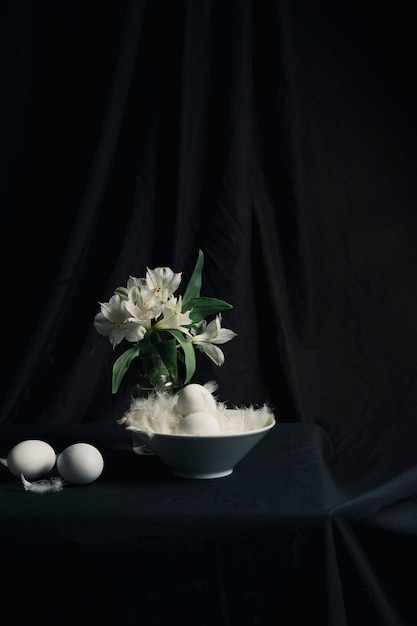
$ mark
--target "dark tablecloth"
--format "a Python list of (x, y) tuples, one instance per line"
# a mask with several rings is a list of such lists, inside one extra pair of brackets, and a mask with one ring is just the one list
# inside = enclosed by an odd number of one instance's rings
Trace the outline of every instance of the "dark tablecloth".
[(40, 438), (52, 444), (57, 453), (74, 442), (85, 441), (97, 446), (106, 462), (100, 479), (88, 485), (66, 485), (61, 492), (41, 495), (25, 491), (21, 482), (3, 465), (0, 469), (0, 542), (3, 615), (13, 615), (12, 622), (22, 624), (29, 619), (123, 626), (131, 624), (205, 626), (303, 625), (309, 623), (334, 626), (413, 626), (417, 624), (412, 567), (416, 556), (417, 508), (415, 497), (417, 471), (412, 470), (375, 489), (349, 496), (334, 480), (331, 469), (332, 447), (324, 431), (314, 424), (277, 424), (226, 478), (204, 480), (177, 478), (156, 456), (138, 456), (132, 451), (131, 433), (116, 424), (32, 425), (0, 426), (0, 455), (4, 458), (13, 445), (27, 438)]

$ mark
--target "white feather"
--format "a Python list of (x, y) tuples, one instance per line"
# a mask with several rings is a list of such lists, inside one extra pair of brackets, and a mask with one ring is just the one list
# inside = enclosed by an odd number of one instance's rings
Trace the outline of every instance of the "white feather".
[(64, 483), (63, 479), (59, 477), (54, 477), (37, 481), (31, 482), (25, 479), (23, 472), (20, 476), (25, 490), (35, 493), (41, 494), (50, 493), (55, 493), (63, 490)]

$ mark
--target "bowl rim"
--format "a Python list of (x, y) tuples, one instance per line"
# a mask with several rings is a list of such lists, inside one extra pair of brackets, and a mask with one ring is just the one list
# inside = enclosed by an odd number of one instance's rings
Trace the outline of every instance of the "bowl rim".
[(191, 440), (221, 440), (234, 437), (245, 437), (266, 432), (276, 425), (277, 421), (273, 415), (271, 415), (266, 425), (260, 428), (242, 431), (240, 432), (224, 432), (220, 434), (216, 433), (213, 434), (199, 435), (184, 433), (162, 433), (154, 431), (144, 430), (131, 425), (127, 427), (127, 429), (139, 434), (144, 435), (150, 439), (152, 439), (156, 437), (160, 439)]

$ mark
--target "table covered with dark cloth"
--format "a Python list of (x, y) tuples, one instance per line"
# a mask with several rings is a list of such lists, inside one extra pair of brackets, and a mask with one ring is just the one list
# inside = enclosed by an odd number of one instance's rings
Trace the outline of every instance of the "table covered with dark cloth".
[(372, 489), (349, 494), (332, 474), (332, 448), (324, 431), (316, 424), (277, 424), (226, 478), (203, 480), (178, 478), (156, 457), (133, 453), (131, 433), (117, 424), (13, 425), (0, 426), (0, 454), (4, 459), (11, 447), (23, 439), (40, 438), (51, 444), (58, 453), (70, 444), (83, 441), (93, 444), (104, 454), (104, 473), (89, 485), (67, 485), (58, 493), (37, 494), (24, 490), (23, 483), (2, 464), (0, 471), (0, 550), (2, 573), (2, 610), (14, 624), (31, 623), (24, 620), (63, 623), (123, 625), (250, 626), (314, 624), (334, 626), (416, 626), (417, 618), (413, 569), (417, 554), (417, 468)]

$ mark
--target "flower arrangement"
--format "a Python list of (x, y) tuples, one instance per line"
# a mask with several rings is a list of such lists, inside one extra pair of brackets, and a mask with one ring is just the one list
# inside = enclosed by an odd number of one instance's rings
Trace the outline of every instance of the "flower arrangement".
[[(185, 372), (183, 384), (189, 383), (195, 373), (196, 365), (196, 350), (203, 352), (218, 366), (222, 365), (225, 359), (224, 354), (218, 345), (226, 343), (237, 336), (235, 332), (221, 326), (221, 312), (234, 307), (224, 301), (216, 298), (200, 296), (204, 255), (200, 249), (193, 273), (183, 295), (175, 296), (182, 279), (182, 273), (176, 273), (168, 267), (147, 268), (146, 277), (140, 278), (129, 276), (126, 287), (118, 287), (108, 302), (99, 302), (100, 308), (94, 319), (94, 327), (102, 339), (107, 336), (114, 350), (123, 340), (131, 344), (114, 362), (112, 373), (112, 394), (117, 393), (124, 377), (134, 360), (139, 357), (158, 354), (174, 382), (179, 380), (179, 363), (182, 363)], [(214, 315), (214, 319), (209, 322), (206, 318)]]

